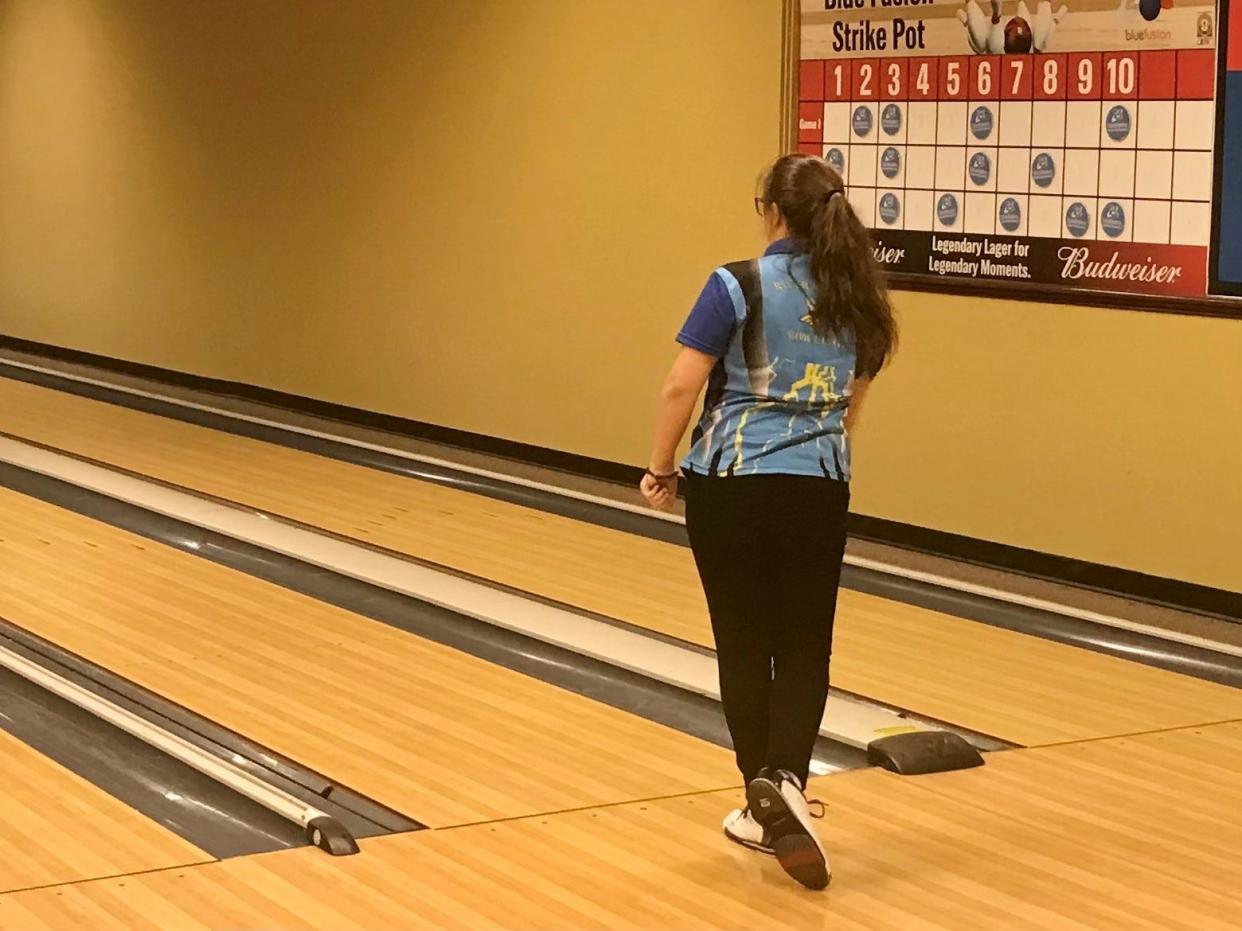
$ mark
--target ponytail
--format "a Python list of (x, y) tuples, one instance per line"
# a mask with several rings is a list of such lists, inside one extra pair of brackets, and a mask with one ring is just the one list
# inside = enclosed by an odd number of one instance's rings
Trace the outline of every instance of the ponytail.
[(845, 196), (843, 180), (824, 160), (807, 155), (788, 155), (778, 160), (765, 179), (763, 201), (778, 206), (792, 235), (799, 241), (807, 253), (815, 291), (810, 311), (811, 325), (821, 337), (853, 341), (857, 359), (855, 371), (858, 378), (870, 378), (879, 373), (896, 349), (897, 329), (882, 270), (874, 255), (871, 237)]

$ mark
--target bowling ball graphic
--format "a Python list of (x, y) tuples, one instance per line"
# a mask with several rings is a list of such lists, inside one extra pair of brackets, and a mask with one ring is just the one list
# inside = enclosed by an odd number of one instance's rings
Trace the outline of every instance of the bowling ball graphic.
[(975, 152), (968, 162), (968, 174), (973, 183), (980, 186), (985, 185), (990, 178), (992, 166), (989, 156), (983, 152)]
[(900, 172), (901, 162), (900, 152), (895, 148), (890, 146), (883, 150), (880, 160), (880, 168), (883, 175), (887, 178), (891, 179), (896, 178)]
[(1011, 197), (1001, 202), (999, 209), (999, 222), (1002, 228), (1008, 232), (1015, 232), (1021, 224), (1021, 207), (1017, 200)]
[(981, 140), (985, 139), (992, 133), (994, 121), (991, 111), (985, 106), (979, 106), (972, 112), (969, 122), (970, 131), (977, 138)]
[(881, 219), (886, 225), (892, 225), (896, 222), (900, 215), (900, 203), (896, 195), (890, 192), (883, 195), (879, 201), (878, 212)]
[(1050, 187), (1056, 175), (1056, 168), (1054, 159), (1049, 153), (1041, 152), (1032, 160), (1032, 180), (1037, 186), (1045, 188)]
[(941, 196), (937, 203), (937, 215), (939, 220), (944, 226), (951, 227), (957, 223), (959, 210), (957, 198), (953, 194), (947, 193)]
[(1161, 0), (1139, 0), (1138, 5), (1139, 11), (1142, 17), (1148, 21), (1154, 21), (1159, 16), (1162, 7)]
[(1131, 132), (1131, 119), (1130, 114), (1126, 107), (1119, 105), (1113, 107), (1108, 111), (1105, 122), (1105, 131), (1112, 140), (1118, 142), (1123, 141)]
[(1065, 218), (1066, 228), (1073, 237), (1083, 237), (1087, 232), (1090, 225), (1090, 215), (1085, 205), (1080, 202), (1074, 202), (1067, 210)]
[(895, 135), (900, 131), (902, 119), (902, 115), (901, 108), (896, 104), (888, 104), (882, 112), (880, 121), (881, 127), (887, 135)]
[[(1030, 25), (1023, 17), (1014, 16), (1006, 25), (1004, 29), (1004, 51), (1008, 54), (1025, 54), (1031, 51), (1033, 43), (1033, 33)], [(1160, 0), (1156, 0), (1157, 6)]]
[(1119, 203), (1112, 201), (1105, 206), (1101, 213), (1101, 227), (1109, 237), (1115, 238), (1121, 235), (1125, 229), (1126, 220), (1124, 208)]
[(852, 127), (855, 134), (860, 137), (866, 137), (872, 131), (873, 123), (873, 117), (871, 109), (864, 105), (860, 105), (853, 110), (852, 121)]

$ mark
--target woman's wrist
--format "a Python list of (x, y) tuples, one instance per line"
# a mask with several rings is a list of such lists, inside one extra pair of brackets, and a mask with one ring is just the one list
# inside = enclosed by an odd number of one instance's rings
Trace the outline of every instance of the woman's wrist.
[(666, 460), (654, 459), (649, 462), (647, 469), (648, 473), (658, 478), (671, 477), (677, 474), (677, 467), (674, 461), (670, 459)]

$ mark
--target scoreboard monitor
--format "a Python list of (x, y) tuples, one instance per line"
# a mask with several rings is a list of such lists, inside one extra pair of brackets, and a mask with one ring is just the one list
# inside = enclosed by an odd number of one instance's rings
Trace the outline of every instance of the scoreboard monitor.
[(876, 255), (900, 285), (950, 291), (999, 290), (1020, 297), (1155, 306), (1173, 310), (1211, 304), (1211, 312), (1241, 315), (1242, 275), (1242, 235), (1222, 237), (1222, 228), (1242, 232), (1242, 0), (1223, 0), (1233, 11), (1197, 0), (802, 0), (797, 124), (799, 149), (823, 157), (841, 173), (854, 210), (874, 232)]

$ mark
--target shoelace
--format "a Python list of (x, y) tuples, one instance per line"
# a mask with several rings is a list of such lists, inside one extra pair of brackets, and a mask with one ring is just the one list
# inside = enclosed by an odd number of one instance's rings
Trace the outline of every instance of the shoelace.
[[(808, 812), (814, 820), (824, 819), (826, 815), (826, 805), (822, 800), (816, 799), (806, 798), (802, 782), (798, 778), (788, 771), (784, 770), (777, 770), (777, 778), (791, 782), (802, 793), (808, 807)], [(811, 806), (818, 806), (818, 812), (812, 810)], [(769, 773), (765, 769), (762, 774)]]

